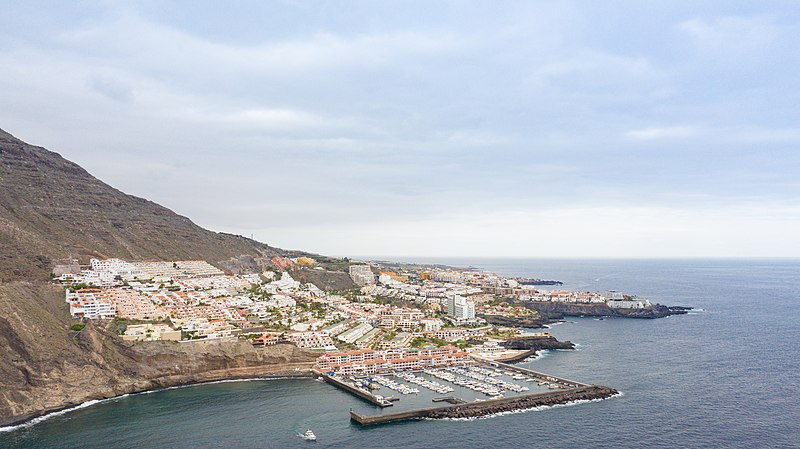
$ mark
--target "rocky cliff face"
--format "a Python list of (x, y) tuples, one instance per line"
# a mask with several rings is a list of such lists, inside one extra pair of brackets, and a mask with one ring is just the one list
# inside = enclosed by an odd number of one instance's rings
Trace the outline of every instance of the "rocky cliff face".
[(239, 256), (249, 255), (255, 258), (268, 258), (285, 253), (280, 250), (244, 237), (214, 232), (201, 228), (188, 219), (150, 201), (123, 193), (102, 182), (77, 165), (46, 149), (30, 145), (0, 130), (0, 280), (47, 279), (54, 261), (76, 258), (85, 262), (91, 257), (118, 257), (130, 260), (204, 259), (222, 268), (239, 264)]
[(55, 287), (24, 282), (0, 284), (0, 310), (5, 311), (0, 318), (0, 347), (4, 348), (0, 357), (0, 425), (34, 417), (46, 412), (79, 404), (86, 401), (157, 388), (210, 380), (281, 373), (295, 374), (294, 368), (308, 369), (318, 354), (286, 344), (258, 349), (243, 341), (201, 341), (188, 343), (166, 342), (123, 342), (99, 322), (90, 322), (81, 332), (71, 332), (63, 301), (63, 291)]
[(118, 257), (130, 260), (202, 259), (231, 271), (261, 269), (267, 259), (286, 252), (243, 237), (204, 230), (188, 219), (152, 202), (122, 193), (97, 179), (77, 165), (46, 149), (29, 145), (0, 129), (0, 425), (36, 416), (45, 412), (97, 399), (154, 388), (232, 377), (262, 375), (309, 367), (316, 354), (286, 345), (257, 349), (245, 342), (131, 343), (122, 341), (101, 324), (92, 321), (81, 332), (72, 332), (63, 290), (47, 283), (55, 261), (75, 258), (85, 263), (89, 257)]

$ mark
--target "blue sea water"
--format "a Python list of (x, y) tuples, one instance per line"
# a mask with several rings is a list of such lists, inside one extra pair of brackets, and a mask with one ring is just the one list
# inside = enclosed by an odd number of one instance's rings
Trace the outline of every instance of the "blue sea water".
[[(612, 386), (623, 392), (622, 396), (602, 401), (467, 421), (425, 420), (362, 428), (349, 422), (348, 409), (370, 411), (370, 406), (330, 386), (313, 380), (280, 380), (218, 383), (165, 390), (110, 400), (50, 418), (36, 424), (0, 433), (0, 447), (225, 447), (405, 447), (567, 447), (647, 448), (651, 447), (800, 447), (800, 325), (800, 261), (794, 260), (599, 260), (449, 259), (435, 262), (474, 266), (504, 274), (562, 280), (566, 289), (590, 291), (620, 290), (671, 305), (690, 305), (702, 310), (657, 320), (570, 318), (550, 330), (556, 337), (579, 344), (577, 351), (550, 351), (526, 366), (582, 381)], [(320, 439), (314, 443), (302, 441), (295, 434), (311, 427)]]

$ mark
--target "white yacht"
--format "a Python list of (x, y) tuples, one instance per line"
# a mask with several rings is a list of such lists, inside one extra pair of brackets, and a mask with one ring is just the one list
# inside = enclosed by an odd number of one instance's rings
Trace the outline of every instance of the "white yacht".
[(297, 435), (305, 440), (311, 441), (315, 441), (317, 438), (315, 434), (309, 428), (305, 433)]

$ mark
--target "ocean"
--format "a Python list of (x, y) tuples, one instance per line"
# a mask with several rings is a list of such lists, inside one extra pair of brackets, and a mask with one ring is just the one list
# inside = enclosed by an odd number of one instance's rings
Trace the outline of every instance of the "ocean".
[[(800, 260), (579, 260), (481, 259), (414, 259), (418, 261), (473, 266), (507, 275), (562, 280), (566, 289), (588, 291), (620, 290), (669, 305), (686, 305), (698, 308), (689, 314), (654, 320), (571, 318), (549, 329), (557, 338), (577, 343), (578, 350), (546, 352), (524, 366), (585, 382), (607, 385), (622, 391), (621, 396), (602, 401), (467, 420), (421, 420), (364, 428), (349, 422), (349, 408), (370, 412), (371, 406), (328, 385), (312, 380), (261, 380), (204, 384), (133, 395), (101, 402), (0, 433), (0, 447), (91, 448), (95, 447), (246, 448), (343, 447), (377, 448), (592, 447), (627, 448), (656, 447), (800, 447), (800, 325)], [(319, 436), (316, 442), (302, 441), (296, 434), (310, 428)]]

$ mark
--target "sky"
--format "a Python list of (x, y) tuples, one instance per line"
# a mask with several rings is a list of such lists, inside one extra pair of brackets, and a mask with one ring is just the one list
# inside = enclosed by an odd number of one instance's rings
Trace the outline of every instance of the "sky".
[(800, 4), (795, 1), (401, 1), (260, 1), (26, 2), (0, 0), (0, 127), (25, 141), (54, 150), (120, 190), (158, 202), (210, 229), (246, 235), (275, 246), (341, 256), (423, 256), (605, 258), (693, 257), (800, 257)]

